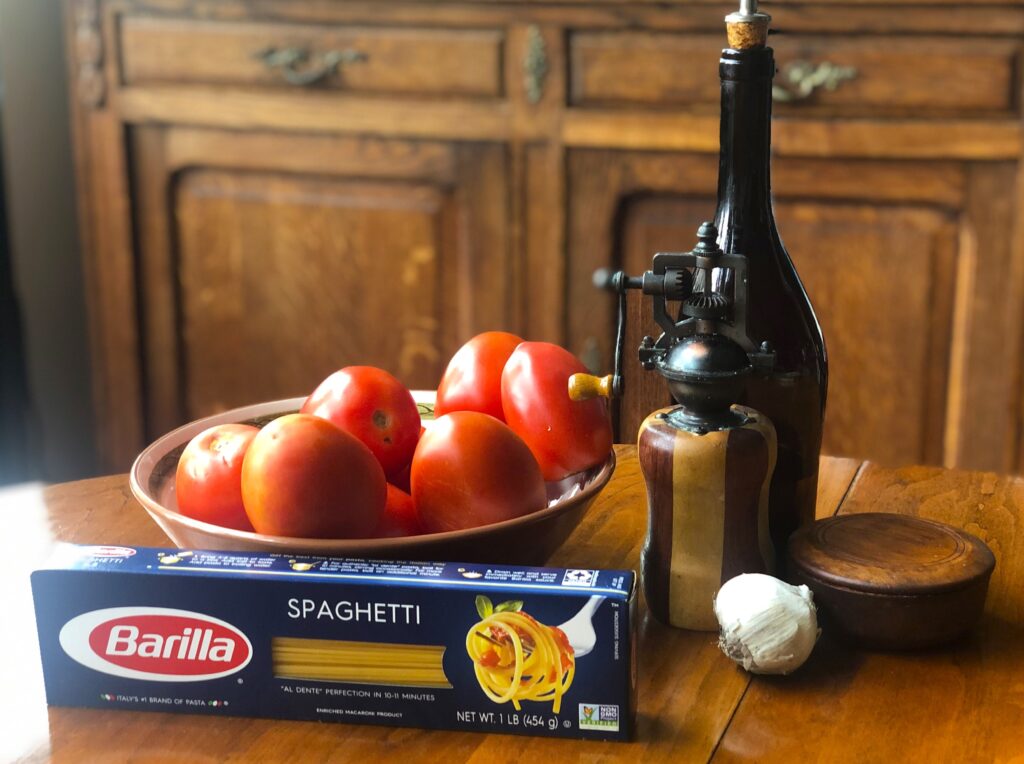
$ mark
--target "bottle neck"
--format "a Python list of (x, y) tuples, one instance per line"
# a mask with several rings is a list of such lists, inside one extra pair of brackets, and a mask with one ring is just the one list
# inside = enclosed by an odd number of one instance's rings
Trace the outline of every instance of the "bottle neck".
[(766, 231), (774, 231), (771, 197), (770, 166), (772, 83), (775, 68), (772, 48), (757, 48), (743, 51), (725, 50), (720, 61), (721, 91), (720, 160), (716, 224), (720, 233), (719, 244), (725, 252), (744, 254), (741, 241), (752, 235), (763, 236)]

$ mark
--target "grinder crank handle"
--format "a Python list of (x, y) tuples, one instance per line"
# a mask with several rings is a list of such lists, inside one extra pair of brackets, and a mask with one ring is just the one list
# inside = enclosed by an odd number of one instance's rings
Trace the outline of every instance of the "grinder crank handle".
[(611, 374), (601, 377), (584, 373), (572, 374), (569, 380), (568, 390), (570, 399), (574, 401), (583, 401), (598, 397), (613, 398), (614, 380), (615, 375)]
[(642, 289), (642, 278), (630, 278), (622, 271), (614, 272), (609, 276), (607, 271), (602, 269), (594, 274), (595, 285), (615, 291), (618, 295), (618, 305), (617, 328), (613, 373), (602, 377), (581, 373), (572, 375), (569, 379), (568, 388), (569, 398), (575, 401), (583, 401), (598, 397), (612, 398), (621, 396), (623, 392), (622, 355), (625, 337), (626, 303), (626, 289)]

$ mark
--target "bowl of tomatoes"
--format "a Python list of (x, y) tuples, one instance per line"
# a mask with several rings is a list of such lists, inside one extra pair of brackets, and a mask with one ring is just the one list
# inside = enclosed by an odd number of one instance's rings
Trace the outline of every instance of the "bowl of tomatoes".
[(548, 343), (525, 343), (505, 333), (489, 332), (470, 340), (452, 359), (437, 391), (408, 391), (388, 372), (370, 367), (347, 367), (328, 377), (310, 396), (250, 405), (196, 420), (157, 439), (138, 456), (129, 475), (133, 494), (178, 547), (391, 559), (421, 559), (530, 564), (541, 564), (564, 542), (613, 473), (615, 462), (604, 401), (589, 401), (586, 409), (568, 401), (567, 378), (583, 367), (569, 352)]

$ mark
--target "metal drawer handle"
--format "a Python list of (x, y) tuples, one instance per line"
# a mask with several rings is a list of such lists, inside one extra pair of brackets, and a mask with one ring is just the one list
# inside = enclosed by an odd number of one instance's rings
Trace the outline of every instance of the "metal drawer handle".
[(321, 82), (335, 73), (344, 64), (367, 61), (368, 56), (365, 52), (354, 49), (330, 50), (322, 54), (316, 63), (311, 64), (312, 54), (308, 47), (291, 46), (281, 48), (269, 47), (257, 52), (253, 57), (262, 61), (267, 69), (279, 72), (288, 83), (297, 86), (310, 86)]
[(530, 25), (527, 30), (526, 49), (522, 67), (523, 68), (524, 88), (527, 100), (531, 104), (537, 104), (543, 96), (546, 78), (549, 72), (549, 64), (546, 44), (539, 27), (535, 25)]
[(835, 91), (843, 82), (855, 79), (859, 75), (856, 67), (839, 65), (826, 61), (817, 64), (802, 60), (788, 63), (779, 72), (778, 84), (774, 85), (772, 89), (773, 100), (779, 102), (793, 102), (807, 100), (818, 90)]

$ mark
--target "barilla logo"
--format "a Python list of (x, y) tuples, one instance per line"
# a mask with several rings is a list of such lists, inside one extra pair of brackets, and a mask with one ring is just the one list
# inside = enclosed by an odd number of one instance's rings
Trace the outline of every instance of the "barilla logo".
[(243, 669), (252, 658), (252, 646), (247, 636), (230, 624), (203, 614), (182, 610), (152, 607), (122, 607), (92, 611), (78, 616), (67, 622), (60, 631), (59, 642), (65, 653), (80, 664), (100, 672), (126, 678), (180, 682), (202, 681), (227, 676)]
[(108, 546), (98, 546), (86, 547), (87, 553), (96, 558), (121, 558), (134, 556), (137, 552), (134, 548), (119, 546)]

